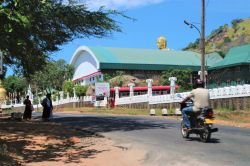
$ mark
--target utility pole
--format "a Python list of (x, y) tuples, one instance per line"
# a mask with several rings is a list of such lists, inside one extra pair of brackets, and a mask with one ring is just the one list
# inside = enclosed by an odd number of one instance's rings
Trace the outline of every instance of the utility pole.
[(201, 26), (201, 40), (200, 38), (201, 42), (200, 40), (201, 54), (201, 68), (200, 79), (203, 81), (205, 81), (205, 0), (201, 0), (202, 2), (202, 11)]

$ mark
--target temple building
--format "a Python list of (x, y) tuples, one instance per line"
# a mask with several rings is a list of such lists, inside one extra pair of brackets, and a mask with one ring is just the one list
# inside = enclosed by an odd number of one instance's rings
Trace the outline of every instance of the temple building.
[[(73, 78), (73, 82), (83, 85), (93, 84), (96, 82), (103, 81), (105, 74), (111, 74), (121, 70), (125, 74), (133, 76), (139, 79), (160, 79), (162, 72), (168, 69), (189, 69), (193, 71), (192, 77), (194, 78), (198, 77), (198, 72), (200, 69), (200, 54), (190, 51), (178, 51), (167, 48), (165, 37), (159, 37), (157, 43), (158, 49), (121, 48), (105, 47), (98, 46), (94, 47), (86, 46), (80, 46), (73, 55), (70, 63), (74, 66), (75, 70)], [(208, 85), (213, 86), (219, 86), (227, 84), (240, 83), (249, 83), (249, 73), (250, 69), (249, 65), (250, 61), (250, 45), (245, 45), (232, 48), (227, 54), (224, 60), (218, 53), (206, 54), (206, 68), (208, 71)]]

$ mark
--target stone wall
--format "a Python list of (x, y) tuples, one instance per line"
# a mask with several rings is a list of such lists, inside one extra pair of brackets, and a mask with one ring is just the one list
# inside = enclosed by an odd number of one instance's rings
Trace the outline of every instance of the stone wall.
[(216, 109), (224, 108), (234, 110), (250, 110), (250, 97), (241, 97), (237, 98), (231, 98), (217, 99), (211, 100), (211, 102), (210, 103), (213, 108)]

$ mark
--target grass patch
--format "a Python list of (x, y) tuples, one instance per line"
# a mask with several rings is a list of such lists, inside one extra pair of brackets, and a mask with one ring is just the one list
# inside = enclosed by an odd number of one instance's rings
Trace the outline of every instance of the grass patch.
[[(148, 115), (150, 114), (150, 110), (148, 109), (139, 109), (121, 108), (112, 108), (114, 109), (107, 108), (103, 108), (87, 107), (84, 107), (80, 108), (61, 108), (57, 109), (57, 111), (55, 109), (55, 112), (78, 112), (84, 113), (101, 114), (107, 114), (124, 115)], [(162, 116), (162, 109), (155, 109), (155, 115), (158, 116)], [(168, 109), (168, 113), (174, 115), (175, 113), (175, 109)]]
[(13, 110), (15, 109), (9, 108), (5, 108), (7, 109), (2, 109), (2, 113), (5, 114), (10, 114), (15, 111)]
[(216, 112), (231, 112), (235, 111), (231, 108), (219, 108), (214, 111)]
[[(61, 108), (57, 110), (60, 112), (77, 112), (86, 113), (101, 114), (105, 114), (128, 115), (149, 115), (149, 110), (147, 109), (138, 109), (120, 108), (113, 108), (115, 109), (104, 108), (86, 107), (82, 107), (84, 108)], [(157, 110), (156, 112), (158, 112)]]
[(145, 109), (136, 109), (120, 108), (111, 109), (105, 108), (96, 108), (92, 110), (90, 110), (87, 112), (94, 113), (109, 114), (119, 114), (124, 115), (122, 114), (129, 115), (149, 115), (149, 110)]
[(220, 109), (215, 111), (215, 115), (216, 119), (221, 120), (229, 121), (233, 123), (250, 123), (250, 111), (235, 111), (231, 109)]

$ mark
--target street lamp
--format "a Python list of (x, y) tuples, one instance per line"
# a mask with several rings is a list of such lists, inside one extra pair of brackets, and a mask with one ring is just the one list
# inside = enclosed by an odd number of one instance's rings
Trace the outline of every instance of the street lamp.
[(190, 27), (190, 28), (194, 28), (193, 27), (199, 32), (200, 36), (200, 42), (201, 58), (201, 70), (200, 79), (203, 81), (205, 81), (205, 0), (201, 0), (202, 2), (202, 10), (201, 27), (201, 31), (193, 24), (185, 20), (184, 19), (184, 23)]
[(201, 38), (201, 33), (198, 27), (186, 20), (184, 20), (184, 23), (190, 27), (191, 29), (194, 28), (197, 30)]

